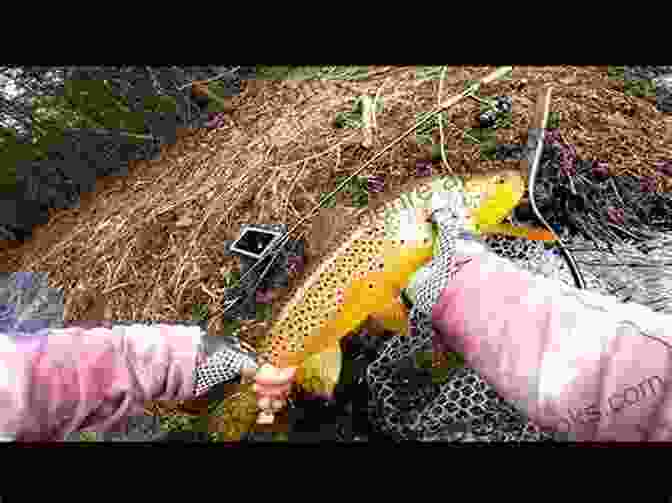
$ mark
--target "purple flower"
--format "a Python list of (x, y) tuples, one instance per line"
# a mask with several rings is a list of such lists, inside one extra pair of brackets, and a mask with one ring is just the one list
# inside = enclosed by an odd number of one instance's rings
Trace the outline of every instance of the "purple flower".
[(15, 306), (11, 304), (0, 304), (0, 332), (16, 335), (33, 334), (49, 327), (49, 321), (44, 319), (29, 319), (20, 321), (17, 319)]
[(561, 138), (560, 133), (558, 129), (550, 129), (552, 130), (547, 130), (544, 137), (544, 143), (551, 145), (554, 144), (559, 143), (561, 142)]
[(288, 257), (288, 271), (291, 273), (299, 273), (303, 270), (304, 262), (302, 257), (297, 255), (293, 255)]
[(28, 289), (32, 286), (33, 282), (33, 273), (27, 272), (17, 272), (14, 276), (16, 287), (23, 290)]
[(213, 129), (221, 127), (225, 124), (225, 114), (220, 112), (221, 113), (216, 113), (211, 115), (208, 121), (205, 125), (208, 128)]
[(44, 319), (29, 319), (27, 320), (19, 321), (16, 326), (16, 330), (23, 332), (30, 333), (34, 333), (49, 327), (49, 321)]
[(576, 170), (575, 169), (574, 163), (576, 156), (573, 150), (568, 147), (562, 149), (561, 167), (564, 173), (569, 176), (574, 175)]
[(375, 193), (382, 192), (384, 189), (384, 179), (380, 176), (372, 176), (367, 179), (367, 191)]
[(656, 163), (656, 168), (662, 173), (669, 176), (672, 176), (672, 160), (667, 160), (669, 161), (664, 161)]
[(593, 175), (599, 178), (605, 178), (609, 176), (609, 171), (608, 166), (606, 162), (597, 161), (593, 163), (592, 171)]
[(432, 162), (427, 160), (420, 160), (416, 162), (416, 176), (420, 177), (431, 176), (432, 172)]
[(644, 192), (655, 192), (657, 188), (655, 179), (654, 179), (650, 177), (644, 177), (641, 181), (641, 190)]
[(14, 305), (8, 304), (0, 304), (0, 332), (7, 332), (13, 329), (17, 323), (16, 314), (16, 309)]
[(260, 304), (270, 304), (272, 301), (272, 293), (268, 290), (258, 290), (256, 293), (256, 302)]
[(607, 208), (607, 212), (609, 220), (613, 223), (623, 225), (625, 220), (625, 215), (623, 209), (617, 208)]

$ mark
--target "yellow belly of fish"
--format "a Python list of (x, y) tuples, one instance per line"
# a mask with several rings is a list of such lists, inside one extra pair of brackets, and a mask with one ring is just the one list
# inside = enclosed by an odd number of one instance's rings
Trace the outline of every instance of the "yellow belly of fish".
[[(432, 256), (432, 242), (418, 246), (395, 249), (388, 247), (384, 259), (385, 267), (384, 271), (372, 271), (357, 279), (353, 279), (344, 287), (343, 302), (338, 306), (335, 301), (334, 309), (329, 315), (322, 326), (314, 329), (304, 338), (302, 350), (297, 352), (288, 351), (281, 354), (274, 363), (278, 367), (299, 366), (312, 355), (338, 346), (341, 338), (359, 328), (370, 315), (376, 318), (385, 329), (404, 333), (407, 322), (406, 308), (400, 298), (401, 290), (407, 286), (411, 276), (415, 271), (430, 260)], [(312, 288), (321, 288), (319, 283)]]

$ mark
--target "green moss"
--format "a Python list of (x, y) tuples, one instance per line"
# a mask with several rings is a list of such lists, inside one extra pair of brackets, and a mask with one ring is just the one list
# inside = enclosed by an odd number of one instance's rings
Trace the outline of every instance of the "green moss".
[(334, 195), (327, 199), (324, 197), (328, 194), (323, 194), (322, 198), (320, 202), (320, 206), (326, 208), (334, 208), (336, 205), (336, 199), (335, 195)]
[[(445, 128), (448, 123), (445, 112), (439, 112), (434, 118), (429, 120), (425, 123), (416, 129), (416, 141), (420, 144), (433, 144), (433, 133), (439, 130), (440, 125)], [(428, 113), (418, 114), (416, 121), (416, 123), (426, 118)]]
[(611, 78), (620, 79), (624, 79), (625, 66), (608, 66), (607, 72), (609, 77)]
[(560, 113), (558, 112), (550, 112), (548, 120), (547, 127), (549, 129), (558, 129), (560, 125)]
[(420, 81), (427, 80), (436, 80), (440, 78), (444, 66), (435, 66), (418, 66), (416, 70), (416, 76)]
[(192, 319), (197, 322), (206, 321), (208, 318), (209, 314), (208, 310), (208, 306), (204, 304), (194, 304), (192, 307)]
[(351, 65), (333, 66), (306, 66), (288, 65), (284, 66), (280, 65), (258, 65), (256, 68), (256, 78), (267, 80), (310, 80), (314, 79), (329, 80), (349, 80), (351, 81), (362, 80), (369, 78), (370, 66), (355, 66)]
[(494, 127), (496, 129), (501, 128), (505, 129), (509, 129), (513, 127), (513, 117), (511, 112), (506, 112), (498, 115)]
[(272, 304), (262, 304), (258, 303), (256, 306), (256, 319), (262, 321), (271, 319), (272, 315)]
[(656, 87), (654, 83), (650, 80), (634, 80), (632, 81), (626, 80), (624, 86), (624, 93), (630, 96), (642, 98), (648, 98), (655, 97), (656, 93)]
[(608, 66), (607, 72), (610, 78), (623, 81), (623, 91), (626, 95), (641, 98), (648, 98), (655, 97), (656, 91), (656, 85), (650, 80), (629, 80), (625, 78), (625, 66)]
[[(342, 193), (351, 200), (352, 205), (358, 208), (362, 208), (368, 205), (369, 194), (368, 193), (368, 182), (366, 178), (362, 177), (355, 177), (342, 189)], [(338, 187), (348, 176), (339, 176), (336, 180), (336, 186)]]
[(495, 158), (497, 143), (496, 139), (492, 138), (482, 142), (481, 145), (480, 152), (481, 156), (480, 156), (482, 160), (494, 160)]
[[(352, 128), (357, 129), (363, 127), (363, 96), (354, 100), (351, 110), (338, 112), (333, 122), (334, 127), (341, 128)], [(380, 113), (383, 109), (383, 103), (381, 99), (379, 99), (376, 104), (376, 113)]]

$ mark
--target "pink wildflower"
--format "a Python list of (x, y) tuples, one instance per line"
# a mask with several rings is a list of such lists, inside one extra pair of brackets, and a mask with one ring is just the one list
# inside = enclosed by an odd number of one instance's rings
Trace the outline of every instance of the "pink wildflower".
[(432, 172), (432, 162), (427, 160), (417, 160), (416, 163), (416, 176), (420, 177), (431, 176)]
[(288, 257), (288, 272), (291, 274), (297, 274), (302, 271), (304, 266), (304, 262), (302, 257), (295, 255), (291, 255), (293, 256)]
[(367, 190), (370, 192), (375, 193), (384, 192), (384, 179), (380, 176), (372, 176), (367, 179)]
[(657, 188), (655, 179), (651, 177), (644, 177), (641, 181), (641, 190), (644, 192), (655, 192)]
[(664, 174), (670, 176), (672, 176), (672, 160), (667, 160), (669, 161), (664, 161), (656, 163), (656, 166), (659, 171)]
[(598, 161), (593, 164), (592, 173), (599, 178), (605, 178), (609, 176), (609, 169), (607, 163), (602, 161)]
[(272, 301), (272, 292), (269, 290), (258, 290), (256, 293), (256, 302), (262, 304), (270, 304)]
[(624, 224), (625, 219), (625, 215), (623, 209), (617, 208), (608, 208), (607, 211), (608, 217), (611, 222), (616, 224), (620, 224), (620, 225)]

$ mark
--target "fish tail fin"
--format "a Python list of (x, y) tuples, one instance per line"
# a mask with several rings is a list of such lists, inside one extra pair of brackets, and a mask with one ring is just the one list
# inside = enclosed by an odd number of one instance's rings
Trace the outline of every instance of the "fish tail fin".
[(514, 237), (523, 237), (530, 240), (551, 242), (556, 241), (555, 235), (550, 231), (536, 227), (518, 226), (507, 224), (495, 224), (480, 229), (481, 234), (499, 234)]

